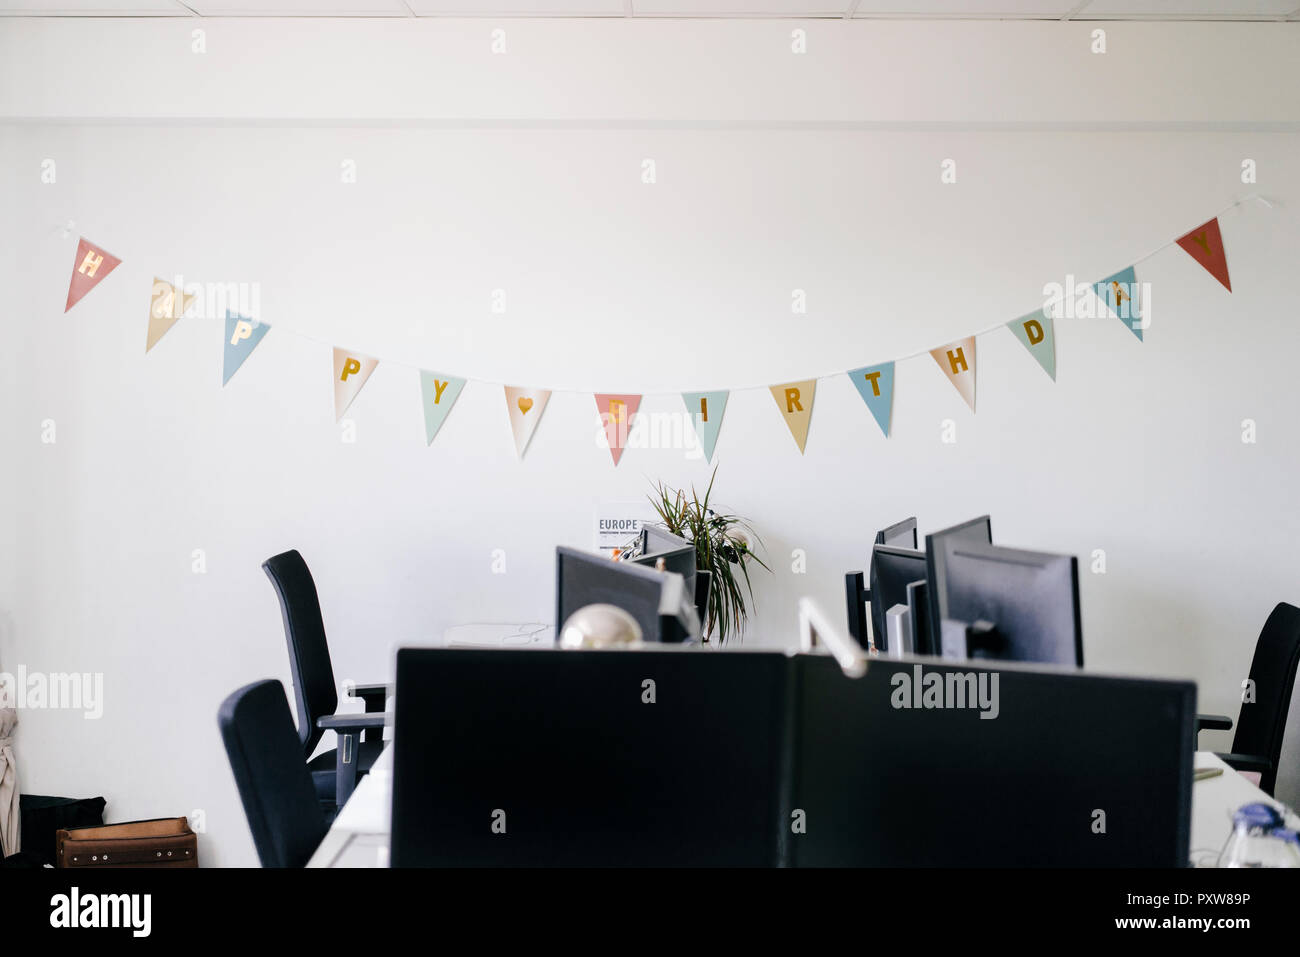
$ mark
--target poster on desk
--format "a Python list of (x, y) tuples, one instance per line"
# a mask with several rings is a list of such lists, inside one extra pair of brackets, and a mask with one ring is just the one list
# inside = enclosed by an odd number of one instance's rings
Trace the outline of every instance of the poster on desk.
[(601, 501), (596, 507), (594, 517), (594, 548), (607, 557), (613, 558), (617, 552), (626, 548), (637, 538), (643, 526), (657, 523), (660, 519), (648, 499)]

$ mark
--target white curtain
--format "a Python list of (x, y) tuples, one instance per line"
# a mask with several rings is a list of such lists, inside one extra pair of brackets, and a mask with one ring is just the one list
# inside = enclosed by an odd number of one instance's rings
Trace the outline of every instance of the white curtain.
[(0, 712), (0, 856), (7, 856), (20, 852), (19, 797), (13, 745), (13, 734), (17, 721), (17, 711), (12, 708), (2, 708)]

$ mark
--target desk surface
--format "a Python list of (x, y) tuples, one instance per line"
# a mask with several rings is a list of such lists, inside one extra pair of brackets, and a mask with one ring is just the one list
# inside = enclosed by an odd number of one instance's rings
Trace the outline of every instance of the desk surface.
[[(389, 745), (359, 784), (351, 798), (341, 810), (323, 841), (309, 862), (308, 867), (384, 867), (388, 865), (392, 780), (392, 749)], [(1242, 805), (1260, 801), (1283, 807), (1209, 752), (1196, 752), (1195, 768), (1220, 768), (1224, 773), (1215, 777), (1193, 782), (1190, 852), (1191, 864), (1199, 867), (1214, 866), (1231, 830), (1231, 813)], [(1293, 814), (1290, 818), (1291, 827), (1297, 826), (1300, 821)]]
[(388, 863), (391, 806), (393, 749), (390, 743), (375, 761), (369, 772), (358, 783), (351, 797), (339, 812), (322, 842), (308, 863), (307, 867), (386, 867)]

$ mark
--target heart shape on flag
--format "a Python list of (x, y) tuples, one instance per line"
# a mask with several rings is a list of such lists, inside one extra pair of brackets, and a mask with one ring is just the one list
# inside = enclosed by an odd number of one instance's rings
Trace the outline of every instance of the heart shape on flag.
[(526, 397), (522, 397), (517, 400), (518, 409), (519, 408), (522, 414), (526, 414), (530, 411), (534, 404), (533, 399)]

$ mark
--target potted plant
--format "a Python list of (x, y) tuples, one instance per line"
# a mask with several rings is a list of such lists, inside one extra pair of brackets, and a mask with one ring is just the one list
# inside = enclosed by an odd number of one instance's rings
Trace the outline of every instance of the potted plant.
[(748, 566), (751, 561), (770, 571), (752, 549), (750, 537), (762, 544), (746, 520), (738, 516), (717, 511), (709, 505), (717, 470), (716, 466), (702, 499), (693, 486), (689, 493), (657, 483), (650, 499), (663, 527), (674, 534), (695, 544), (698, 573), (711, 575), (707, 613), (703, 622), (703, 641), (708, 642), (715, 637), (719, 644), (725, 643), (729, 637), (742, 635), (748, 616), (746, 596), (752, 601), (752, 588)]

